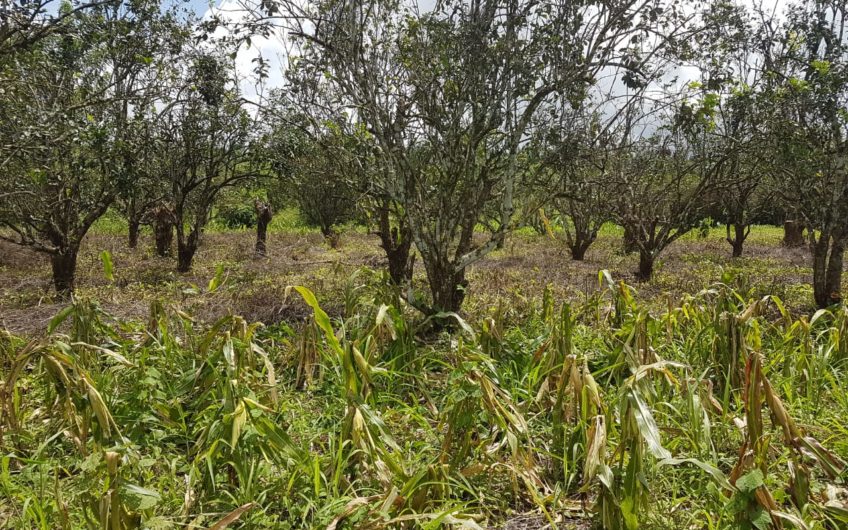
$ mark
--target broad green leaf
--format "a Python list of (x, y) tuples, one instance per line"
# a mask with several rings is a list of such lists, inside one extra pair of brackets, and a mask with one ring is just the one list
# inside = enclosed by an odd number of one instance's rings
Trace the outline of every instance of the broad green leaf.
[(716, 481), (718, 485), (728, 491), (735, 491), (735, 489), (723, 473), (717, 468), (703, 461), (693, 458), (668, 458), (658, 462), (658, 466), (671, 465), (679, 465), (683, 463), (690, 463), (700, 468), (706, 472)]
[(294, 286), (294, 289), (301, 295), (304, 300), (313, 310), (314, 318), (316, 323), (323, 332), (326, 340), (332, 349), (340, 358), (344, 356), (344, 352), (338, 339), (332, 327), (329, 317), (319, 305), (315, 296), (310, 290), (302, 286)]
[(771, 517), (768, 512), (760, 507), (758, 507), (754, 512), (754, 514), (750, 521), (753, 527), (759, 530), (768, 530), (772, 525), (772, 521)]
[(650, 409), (635, 389), (631, 389), (628, 396), (633, 414), (640, 432), (647, 445), (649, 450), (655, 458), (662, 460), (671, 458), (671, 453), (666, 449), (662, 445), (659, 431)]
[(57, 313), (50, 321), (48, 325), (47, 332), (49, 334), (54, 332), (67, 318), (74, 310), (74, 305), (69, 305)]
[(208, 284), (208, 292), (214, 292), (223, 284), (224, 278), (224, 265), (219, 263), (216, 267), (216, 270), (215, 274)]
[(764, 485), (764, 477), (760, 469), (755, 469), (738, 478), (735, 486), (741, 491), (747, 493), (752, 493), (758, 488)]
[(124, 484), (121, 489), (122, 500), (134, 511), (140, 511), (152, 508), (157, 505), (161, 498), (158, 492), (132, 484)]

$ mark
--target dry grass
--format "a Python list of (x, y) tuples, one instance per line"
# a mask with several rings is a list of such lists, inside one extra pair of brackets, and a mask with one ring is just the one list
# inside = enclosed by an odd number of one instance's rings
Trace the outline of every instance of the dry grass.
[[(318, 233), (270, 233), (267, 258), (254, 258), (252, 232), (222, 232), (207, 235), (190, 274), (178, 275), (173, 259), (155, 257), (151, 236), (144, 235), (137, 249), (127, 249), (124, 236), (92, 234), (85, 241), (80, 258), (77, 283), (79, 296), (96, 298), (111, 313), (122, 318), (144, 318), (151, 299), (160, 298), (173, 301), (207, 321), (231, 312), (266, 323), (299, 320), (309, 311), (283, 301), (286, 285), (304, 284), (317, 293), (323, 306), (332, 314), (342, 308), (341, 294), (348, 279), (359, 268), (381, 269), (384, 259), (376, 237), (352, 230), (343, 236), (341, 249), (330, 249)], [(559, 298), (583, 299), (598, 289), (598, 270), (609, 269), (615, 277), (635, 284), (636, 255), (621, 255), (619, 234), (614, 229), (605, 231), (582, 262), (574, 262), (562, 242), (527, 232), (511, 236), (503, 250), (495, 252), (470, 270), (470, 290), (465, 309), (469, 314), (487, 310), (500, 304), (516, 310), (538, 299), (547, 283)], [(781, 296), (794, 311), (805, 312), (811, 310), (809, 255), (805, 249), (786, 249), (779, 246), (780, 230), (758, 226), (746, 248), (746, 257), (734, 260), (718, 229), (706, 240), (689, 237), (673, 244), (661, 257), (655, 280), (638, 286), (641, 298), (662, 303), (667, 297), (696, 292), (721, 279), (724, 271), (732, 271), (739, 287)], [(0, 326), (16, 333), (35, 334), (42, 331), (61, 305), (54, 300), (47, 257), (10, 244), (0, 243)], [(115, 270), (114, 281), (106, 280), (99, 254), (104, 249), (111, 252)], [(224, 285), (212, 293), (206, 287), (220, 265), (224, 271)], [(417, 279), (424, 288), (423, 269), (419, 266)]]

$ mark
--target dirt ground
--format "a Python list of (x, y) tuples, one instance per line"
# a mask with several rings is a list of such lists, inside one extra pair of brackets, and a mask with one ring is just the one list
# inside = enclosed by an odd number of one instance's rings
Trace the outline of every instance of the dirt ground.
[[(385, 262), (376, 236), (351, 231), (343, 235), (339, 250), (329, 248), (318, 233), (269, 233), (268, 256), (257, 260), (254, 256), (252, 231), (206, 234), (191, 273), (177, 274), (174, 259), (156, 257), (151, 236), (144, 233), (137, 249), (128, 249), (124, 236), (89, 234), (81, 251), (77, 279), (77, 296), (96, 298), (107, 312), (123, 318), (145, 318), (151, 301), (158, 298), (175, 303), (201, 318), (210, 320), (230, 312), (267, 323), (301, 319), (306, 313), (284, 299), (286, 285), (305, 285), (314, 291), (330, 314), (341, 311), (345, 287), (356, 280), (358, 270), (380, 270)], [(589, 250), (584, 262), (574, 262), (562, 241), (530, 233), (510, 235), (504, 249), (493, 253), (472, 267), (469, 275), (470, 287), (464, 311), (471, 316), (500, 305), (511, 308), (536, 302), (548, 284), (559, 298), (579, 299), (590, 295), (599, 289), (598, 272), (603, 268), (636, 287), (639, 297), (658, 301), (700, 291), (715, 282), (730, 278), (738, 288), (750, 290), (753, 295), (777, 294), (793, 311), (812, 311), (808, 250), (780, 247), (781, 230), (758, 226), (747, 244), (743, 258), (730, 259), (730, 248), (723, 238), (723, 230), (715, 229), (706, 240), (690, 236), (673, 243), (661, 256), (652, 282), (638, 284), (633, 276), (638, 256), (621, 254), (620, 235), (614, 231), (604, 232)], [(0, 326), (16, 334), (39, 335), (63, 304), (54, 298), (47, 256), (0, 241)], [(106, 279), (100, 253), (109, 250), (114, 266), (113, 280)], [(220, 268), (223, 284), (211, 293), (208, 285)], [(426, 287), (419, 262), (416, 278), (422, 289)]]

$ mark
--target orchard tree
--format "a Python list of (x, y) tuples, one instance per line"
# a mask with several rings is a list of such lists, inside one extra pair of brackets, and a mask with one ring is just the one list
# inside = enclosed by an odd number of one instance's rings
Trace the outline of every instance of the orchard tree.
[[(374, 224), (387, 260), (387, 267), (391, 281), (400, 288), (411, 283), (414, 260), (411, 234), (403, 210), (382, 185), (391, 178), (384, 173), (391, 170), (381, 155), (373, 137), (362, 123), (347, 112), (333, 86), (321, 82), (313, 76), (309, 65), (288, 69), (289, 89), (275, 92), (265, 109), (266, 117), (264, 121), (270, 125), (267, 157), (271, 161), (274, 175), (269, 184), (272, 196), (280, 206), (294, 199), (304, 213), (312, 218), (311, 223), (320, 225), (323, 217), (325, 237), (339, 220), (352, 218), (355, 208)], [(315, 171), (323, 165), (326, 171)], [(326, 196), (333, 199), (325, 202)]]
[(689, 142), (702, 144), (698, 149), (715, 185), (703, 199), (708, 206), (702, 213), (722, 221), (725, 225), (726, 241), (731, 247), (732, 258), (742, 256), (745, 242), (750, 234), (752, 223), (773, 209), (774, 189), (771, 176), (774, 166), (766, 135), (758, 125), (760, 120), (767, 121), (767, 112), (762, 109), (764, 96), (742, 81), (736, 80), (731, 82), (729, 87), (718, 88), (714, 91), (706, 88), (706, 84), (696, 84), (704, 99), (714, 103), (710, 117), (700, 126), (690, 129)]
[[(376, 0), (353, 3), (332, 0), (311, 4), (283, 2), (283, 17), (291, 23), (289, 34), (299, 40), (298, 61), (310, 65), (314, 76), (335, 87), (343, 104), (352, 108), (374, 138), (388, 168), (374, 185), (399, 206), (424, 266), (430, 289), (430, 303), (409, 299), (427, 314), (458, 311), (466, 295), (466, 270), (498, 245), (516, 224), (516, 158), (528, 134), (532, 117), (542, 103), (556, 92), (579, 102), (600, 71), (613, 64), (623, 65), (627, 82), (640, 83), (643, 68), (662, 48), (680, 37), (676, 24), (679, 11), (661, 2), (537, 2), (451, 1), (438, 3), (433, 11), (422, 15), (393, 0)], [(498, 220), (483, 240), (472, 237), (481, 218), (495, 210)], [(660, 28), (669, 37), (657, 43), (654, 38)], [(646, 53), (643, 44), (650, 39), (652, 52)]]
[(578, 116), (564, 109), (559, 109), (553, 116), (556, 125), (543, 128), (539, 159), (539, 172), (541, 176), (541, 193), (550, 193), (550, 210), (557, 213), (565, 242), (574, 260), (583, 260), (587, 250), (596, 239), (600, 228), (612, 218), (608, 174), (613, 154), (612, 138), (604, 134), (602, 138), (598, 138), (600, 125), (595, 117)]
[(1, 65), (0, 84), (4, 92), (0, 105), (0, 158), (3, 174), (0, 180), (0, 226), (7, 229), (0, 237), (50, 255), (55, 289), (63, 296), (74, 290), (77, 257), (82, 240), (92, 225), (110, 206), (119, 192), (131, 179), (123, 154), (134, 148), (126, 134), (128, 117), (133, 106), (150, 104), (161, 76), (170, 67), (159, 52), (164, 41), (163, 30), (171, 13), (161, 13), (158, 2), (112, 2), (77, 12), (65, 6), (60, 16), (62, 25)]
[(254, 202), (254, 207), (257, 223), (257, 235), (255, 247), (255, 253), (257, 257), (262, 257), (266, 256), (267, 250), (267, 229), (273, 217), (273, 211), (271, 203), (255, 197)]
[[(614, 219), (628, 231), (639, 254), (639, 263), (636, 275), (639, 280), (646, 281), (652, 278), (656, 259), (665, 248), (698, 225), (712, 206), (708, 198), (720, 196), (718, 192), (723, 183), (719, 178), (721, 169), (728, 159), (726, 153), (714, 151), (705, 139), (709, 132), (715, 98), (708, 97), (697, 104), (682, 103), (673, 113), (662, 112), (659, 116), (659, 126), (653, 133), (638, 137), (623, 150), (623, 156), (612, 175), (612, 195), (615, 199)], [(675, 105), (667, 105), (665, 109), (673, 109)]]
[(647, 106), (642, 103), (647, 89), (656, 86), (667, 63), (655, 65), (653, 71), (643, 70), (644, 83), (634, 84), (620, 84), (607, 82), (605, 86), (597, 86), (578, 104), (555, 96), (539, 114), (531, 150), (538, 159), (535, 173), (540, 176), (531, 180), (534, 195), (546, 196), (552, 212), (557, 212), (564, 238), (574, 260), (582, 260), (589, 246), (595, 241), (602, 226), (613, 219), (613, 175), (621, 172), (623, 156), (635, 135), (633, 127), (640, 122), (640, 115)]
[(94, 0), (86, 1), (72, 0), (40, 0), (14, 1), (4, 0), (0, 9), (0, 61), (12, 58), (16, 53), (29, 51), (42, 40), (57, 32), (67, 28), (66, 23), (72, 18), (88, 10), (98, 7), (118, 6), (122, 4), (122, 0)]
[(291, 116), (278, 121), (270, 135), (269, 156), (274, 174), (270, 187), (272, 198), (278, 205), (291, 200), (296, 204), (301, 215), (308, 225), (318, 227), (328, 244), (335, 249), (339, 244), (338, 226), (352, 220), (355, 216), (357, 204), (354, 182), (360, 179), (361, 168), (355, 132), (349, 131), (341, 116), (323, 121), (317, 129), (310, 127), (310, 121), (302, 116)]
[(128, 248), (137, 248), (141, 224), (155, 224), (154, 209), (168, 199), (168, 183), (160, 155), (161, 151), (156, 133), (158, 116), (154, 109), (137, 109), (135, 114), (128, 121), (124, 138), (128, 140), (122, 143), (122, 156), (126, 182), (120, 189), (117, 199), (117, 205), (125, 216), (128, 226)]
[(807, 229), (812, 256), (814, 298), (817, 305), (823, 308), (840, 302), (844, 252), (848, 236), (848, 119), (848, 7), (843, 0), (811, 0), (794, 6), (789, 12), (780, 46), (771, 58), (769, 73), (781, 81), (772, 94), (777, 116), (774, 128), (775, 147), (780, 155), (781, 183), (780, 191), (786, 203), (792, 205)]
[(177, 241), (177, 270), (184, 273), (190, 270), (204, 230), (210, 219), (214, 203), (221, 191), (257, 177), (260, 173), (259, 163), (252, 157), (257, 148), (252, 133), (255, 126), (236, 87), (232, 64), (220, 54), (207, 51), (196, 51), (188, 57), (184, 81), (177, 86), (177, 92), (168, 102), (168, 109), (161, 119), (160, 143), (162, 150), (161, 157), (168, 177)]
[(771, 207), (772, 189), (768, 180), (772, 167), (765, 132), (769, 117), (769, 104), (764, 94), (770, 79), (764, 75), (764, 49), (772, 45), (774, 14), (759, 9), (751, 10), (744, 5), (728, 1), (711, 3), (703, 12), (704, 28), (695, 38), (697, 46), (691, 61), (700, 73), (700, 80), (690, 85), (700, 92), (701, 97), (712, 101), (711, 115), (704, 133), (692, 141), (704, 141), (708, 150), (726, 157), (715, 169), (716, 178), (725, 184), (721, 189), (722, 196), (710, 198), (717, 206), (712, 214), (724, 222), (726, 231), (726, 241), (731, 245), (733, 258), (741, 256), (753, 221)]

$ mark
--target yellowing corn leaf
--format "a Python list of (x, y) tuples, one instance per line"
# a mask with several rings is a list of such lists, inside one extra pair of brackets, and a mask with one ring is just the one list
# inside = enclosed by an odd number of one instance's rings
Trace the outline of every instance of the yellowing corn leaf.
[(246, 512), (254, 507), (256, 503), (252, 502), (243, 505), (228, 514), (213, 525), (207, 529), (209, 530), (223, 530), (236, 521)]

